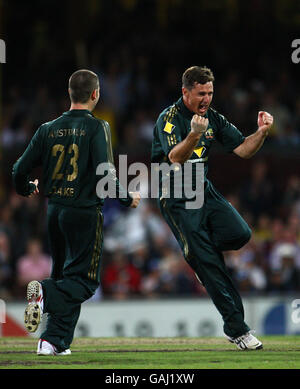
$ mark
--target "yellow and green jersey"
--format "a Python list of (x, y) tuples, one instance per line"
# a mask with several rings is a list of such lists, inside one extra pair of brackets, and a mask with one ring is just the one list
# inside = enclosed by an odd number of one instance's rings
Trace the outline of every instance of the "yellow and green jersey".
[[(159, 116), (154, 129), (154, 134), (152, 144), (151, 162), (161, 163), (165, 162), (171, 165), (168, 156), (172, 148), (186, 138), (191, 129), (191, 121), (194, 114), (185, 105), (181, 96), (177, 102), (163, 111)], [(206, 131), (201, 137), (190, 158), (186, 163), (191, 163), (194, 169), (198, 163), (204, 163), (205, 180), (207, 180), (208, 164), (209, 152), (214, 142), (219, 141), (223, 146), (227, 152), (231, 152), (243, 142), (245, 138), (240, 131), (223, 116), (213, 109), (209, 108), (205, 116), (209, 121), (208, 127)]]
[[(87, 207), (103, 204), (104, 200), (96, 195), (96, 186), (101, 177), (96, 175), (97, 166), (102, 163), (113, 163), (113, 155), (111, 143), (110, 125), (105, 121), (94, 117), (89, 110), (69, 110), (53, 121), (45, 123), (39, 127), (22, 156), (18, 159), (13, 168), (13, 179), (16, 190), (20, 195), (27, 196), (34, 191), (34, 185), (29, 183), (29, 176), (33, 169), (39, 166), (43, 166), (43, 178), (44, 194), (48, 197), (50, 202), (77, 207)], [(133, 200), (120, 184), (115, 176), (116, 191), (117, 196), (122, 204), (128, 207)]]
[[(176, 103), (166, 109), (160, 114), (155, 126), (152, 147), (152, 162), (164, 162), (168, 161), (168, 154), (175, 145), (185, 139), (188, 134), (191, 130), (191, 121), (194, 114), (184, 105), (182, 96)], [(209, 122), (207, 130), (200, 139), (191, 156), (189, 161), (194, 162), (203, 162), (207, 163), (209, 151), (212, 145), (215, 140), (219, 141), (224, 147), (227, 152), (231, 152), (243, 142), (245, 138), (237, 128), (222, 115), (210, 107), (204, 117), (208, 118)]]

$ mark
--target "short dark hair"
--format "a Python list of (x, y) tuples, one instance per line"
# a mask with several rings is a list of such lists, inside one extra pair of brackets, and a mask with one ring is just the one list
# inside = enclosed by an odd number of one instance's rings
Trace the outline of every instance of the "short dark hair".
[(194, 87), (196, 82), (197, 83), (204, 84), (208, 82), (214, 82), (214, 76), (211, 70), (205, 66), (201, 67), (197, 66), (193, 66), (189, 68), (183, 73), (182, 80), (182, 86), (190, 90)]
[(73, 73), (69, 79), (70, 98), (73, 103), (87, 103), (93, 91), (99, 87), (99, 79), (97, 75), (93, 72), (85, 69), (81, 69)]

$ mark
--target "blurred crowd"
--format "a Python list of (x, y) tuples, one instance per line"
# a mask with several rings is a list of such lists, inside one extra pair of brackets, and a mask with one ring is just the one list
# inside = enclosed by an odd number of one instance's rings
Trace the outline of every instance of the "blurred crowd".
[[(143, 198), (138, 209), (133, 210), (122, 207), (117, 200), (107, 199), (104, 206), (104, 246), (101, 271), (101, 285), (93, 299), (111, 298), (115, 299), (206, 296), (206, 292), (184, 260), (180, 249), (169, 228), (161, 216), (155, 200)], [(267, 164), (261, 160), (253, 164), (250, 176), (240, 188), (240, 192), (228, 192), (227, 198), (245, 218), (252, 228), (252, 237), (249, 243), (240, 250), (224, 252), (225, 261), (233, 279), (242, 294), (254, 295), (300, 292), (300, 176), (293, 175), (287, 178), (285, 191), (277, 194), (267, 178)], [(3, 299), (23, 299), (26, 286), (29, 280), (47, 278), (51, 271), (51, 258), (47, 243), (47, 232), (45, 222), (46, 200), (41, 197), (23, 198), (12, 192), (6, 203), (2, 206), (0, 214), (0, 292)]]
[[(94, 23), (85, 23), (88, 19), (84, 5), (80, 8), (81, 14), (74, 14), (76, 8), (70, 7), (70, 20), (83, 22), (85, 34), (78, 35), (72, 25), (65, 26), (64, 9), (49, 9), (45, 15), (37, 2), (38, 18), (24, 29), (24, 44), (14, 61), (13, 50), (10, 55), (10, 64), (3, 73), (2, 112), (0, 134), (1, 149), (0, 224), (0, 297), (6, 299), (23, 299), (27, 280), (46, 278), (51, 272), (51, 257), (47, 243), (46, 216), (47, 199), (40, 196), (27, 199), (15, 194), (11, 180), (11, 168), (41, 123), (54, 119), (70, 107), (66, 82), (72, 72), (83, 67), (91, 69), (99, 75), (101, 86), (101, 99), (94, 114), (110, 122), (115, 154), (127, 154), (129, 162), (140, 161), (149, 165), (153, 127), (160, 112), (181, 96), (181, 76), (186, 67), (196, 64), (210, 66), (216, 75), (213, 107), (224, 115), (246, 135), (256, 130), (257, 111), (266, 110), (274, 116), (274, 127), (260, 154), (246, 167), (247, 175), (233, 187), (226, 185), (220, 190), (247, 220), (253, 231), (252, 239), (242, 250), (224, 253), (226, 263), (236, 285), (244, 294), (262, 294), (285, 293), (300, 290), (300, 174), (299, 170), (300, 124), (300, 98), (294, 70), (287, 65), (290, 61), (288, 52), (278, 51), (278, 46), (284, 37), (255, 7), (259, 2), (251, 1), (252, 19), (245, 13), (234, 20), (232, 15), (216, 13), (213, 31), (210, 26), (210, 17), (203, 20), (203, 29), (210, 32), (209, 45), (203, 45), (202, 36), (189, 27), (182, 35), (182, 23), (194, 24), (197, 13), (183, 13), (181, 8), (169, 7), (167, 20), (162, 17), (166, 1), (158, 1), (160, 13), (155, 14), (150, 2), (143, 2), (147, 10), (137, 7), (141, 2), (123, 1), (114, 9), (111, 2), (93, 2), (95, 7), (100, 3), (104, 12), (98, 14), (94, 9)], [(104, 208), (105, 223), (102, 268), (102, 283), (94, 298), (152, 298), (176, 296), (205, 296), (206, 292), (184, 260), (177, 243), (161, 216), (154, 200), (143, 199), (138, 210), (122, 209), (117, 201), (106, 200)], [(279, 186), (274, 172), (270, 172), (269, 161), (275, 155), (279, 161), (289, 155), (293, 169), (278, 172)], [(265, 49), (257, 53), (254, 35), (246, 34), (251, 19), (258, 35), (269, 31), (272, 40), (265, 39)], [(31, 10), (23, 3), (20, 22), (32, 18)], [(70, 33), (62, 37), (57, 26), (68, 28)], [(12, 24), (7, 22), (8, 37), (14, 34)], [(230, 174), (220, 168), (215, 177)], [(280, 58), (272, 55), (277, 52), (283, 53)], [(25, 66), (19, 67), (20, 55)], [(236, 49), (245, 47), (243, 55)], [(241, 2), (245, 8), (249, 2)], [(242, 41), (246, 35), (247, 45)]]

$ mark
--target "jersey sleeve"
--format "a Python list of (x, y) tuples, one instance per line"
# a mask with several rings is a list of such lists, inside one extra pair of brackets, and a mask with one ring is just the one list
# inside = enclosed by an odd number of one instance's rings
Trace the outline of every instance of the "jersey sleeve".
[(130, 206), (132, 202), (132, 198), (129, 194), (123, 187), (116, 176), (116, 171), (114, 163), (111, 136), (110, 127), (107, 121), (103, 121), (99, 123), (96, 133), (92, 139), (91, 146), (91, 151), (93, 162), (93, 166), (96, 172), (98, 165), (103, 163), (107, 164), (106, 174), (111, 182), (116, 186), (116, 195), (121, 204), (125, 206)]
[(93, 168), (95, 172), (96, 170), (98, 165), (102, 163), (107, 163), (108, 161), (108, 146), (106, 137), (103, 126), (102, 126), (100, 122), (99, 123), (92, 138), (91, 139), (91, 155), (93, 163)]
[(15, 188), (17, 193), (23, 196), (28, 196), (35, 190), (36, 186), (28, 181), (30, 180), (29, 176), (33, 169), (37, 167), (42, 164), (43, 146), (43, 142), (42, 125), (36, 132), (32, 138), (28, 146), (23, 154), (16, 162), (13, 167), (12, 172), (12, 177)]
[(162, 115), (158, 120), (154, 129), (154, 138), (152, 146), (152, 161), (154, 162), (160, 160), (159, 156), (164, 156), (168, 157), (168, 155), (174, 146), (182, 141), (182, 133), (179, 124), (179, 122), (176, 117), (173, 117), (172, 120), (168, 120), (168, 115)]
[(239, 130), (222, 115), (218, 114), (216, 115), (218, 115), (216, 119), (218, 124), (218, 130), (216, 136), (217, 140), (221, 143), (226, 151), (230, 153), (237, 147), (242, 143), (244, 142), (245, 138)]

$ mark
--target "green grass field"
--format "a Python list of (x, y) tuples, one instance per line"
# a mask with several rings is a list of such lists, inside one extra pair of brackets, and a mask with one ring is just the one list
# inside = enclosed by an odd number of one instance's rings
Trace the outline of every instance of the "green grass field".
[(0, 338), (0, 369), (7, 369), (148, 369), (300, 369), (300, 336), (266, 336), (260, 338), (264, 344), (264, 349), (255, 351), (239, 351), (236, 346), (227, 342), (225, 338), (76, 338), (72, 345), (72, 356), (36, 356), (37, 340), (32, 338)]

